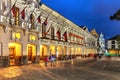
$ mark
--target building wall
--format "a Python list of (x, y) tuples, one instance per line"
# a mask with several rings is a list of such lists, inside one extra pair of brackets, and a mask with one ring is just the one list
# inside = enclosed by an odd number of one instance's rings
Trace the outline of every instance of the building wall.
[[(41, 22), (42, 23), (35, 22), (34, 24), (32, 23), (30, 24), (30, 20), (28, 20), (27, 24), (25, 21), (20, 19), (20, 20), (19, 24), (14, 24), (14, 17), (12, 17), (12, 25), (9, 24), (9, 19), (7, 22), (7, 19), (5, 15), (0, 15), (5, 19), (1, 18), (0, 29), (0, 38), (1, 36), (0, 44), (2, 45), (0, 50), (1, 52), (0, 56), (1, 56), (0, 62), (5, 66), (6, 65), (12, 65), (12, 59), (14, 63), (13, 65), (19, 65), (23, 64), (36, 63), (44, 59), (45, 56), (50, 56), (50, 53), (56, 56), (58, 60), (63, 58), (63, 56), (67, 56), (69, 58), (74, 58), (83, 55), (93, 54), (97, 53), (97, 46), (95, 45), (97, 41), (98, 40), (87, 31), (85, 31), (76, 25), (59, 14), (51, 9), (44, 5), (43, 5), (39, 7), (40, 8), (39, 11), (42, 12), (40, 16)], [(44, 23), (47, 18), (47, 24), (48, 25), (44, 26), (43, 28), (43, 22)], [(13, 53), (16, 53), (15, 58), (11, 58)], [(59, 34), (57, 33), (61, 33), (60, 34), (61, 39), (59, 41)], [(16, 5), (17, 8), (20, 9), (22, 8)], [(39, 12), (35, 11), (34, 14)], [(45, 33), (42, 32), (43, 30), (44, 29), (45, 32)], [(44, 28), (45, 27), (47, 28), (45, 30)], [(10, 49), (11, 47), (11, 51), (10, 53)], [(29, 25), (33, 24), (32, 26)], [(36, 8), (35, 8), (36, 10), (38, 9)], [(29, 15), (27, 14), (26, 14), (27, 16)], [(33, 15), (34, 17), (36, 16), (34, 15)], [(8, 16), (7, 16), (8, 18), (10, 17)]]
[(108, 51), (111, 56), (119, 56), (120, 54), (120, 50), (118, 42), (115, 40), (108, 40), (107, 43), (108, 41), (108, 46), (107, 47)]

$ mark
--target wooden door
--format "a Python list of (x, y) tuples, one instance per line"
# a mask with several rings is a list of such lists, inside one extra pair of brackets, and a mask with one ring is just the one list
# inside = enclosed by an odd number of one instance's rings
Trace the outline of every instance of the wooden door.
[(9, 48), (9, 55), (10, 65), (15, 65), (15, 48)]
[(30, 45), (28, 48), (28, 61), (32, 61), (32, 47)]

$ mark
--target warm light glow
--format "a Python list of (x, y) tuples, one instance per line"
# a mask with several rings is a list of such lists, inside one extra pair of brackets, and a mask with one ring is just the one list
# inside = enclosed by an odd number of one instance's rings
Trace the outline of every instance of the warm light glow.
[(32, 35), (30, 35), (30, 40), (35, 41), (36, 40), (36, 36)]
[(15, 48), (15, 55), (17, 56), (21, 56), (21, 45), (17, 43), (10, 43), (8, 44), (9, 48)]
[(109, 53), (114, 54), (118, 53), (118, 50), (109, 50)]
[(64, 55), (67, 55), (67, 47), (65, 45), (64, 50)]
[(75, 53), (75, 50), (72, 46), (70, 49), (71, 56), (72, 55), (76, 54)]
[(55, 46), (50, 46), (51, 53), (55, 55)]
[[(7, 67), (9, 68), (1, 69), (1, 71), (0, 75), (6, 78), (14, 78), (21, 75), (22, 73), (23, 75), (23, 73), (19, 67)], [(5, 71), (6, 71), (6, 72), (5, 73)]]
[(12, 33), (12, 37), (15, 38), (15, 33), (16, 32)]
[(28, 44), (27, 47), (27, 53), (28, 51), (28, 47), (32, 47), (32, 56), (35, 56), (36, 54), (36, 46), (32, 44)]
[(40, 56), (44, 56), (43, 55), (45, 56), (48, 55), (48, 50), (46, 45), (40, 45)]
[(20, 39), (20, 33), (16, 33), (16, 38)]
[(20, 39), (21, 38), (21, 34), (18, 32), (13, 32), (12, 34), (13, 38)]
[(57, 47), (58, 53), (58, 55), (63, 55), (62, 51), (62, 47), (60, 46)]

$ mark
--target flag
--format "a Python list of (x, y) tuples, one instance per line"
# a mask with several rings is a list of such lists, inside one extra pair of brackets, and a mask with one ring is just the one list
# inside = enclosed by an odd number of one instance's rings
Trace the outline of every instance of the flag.
[(16, 4), (14, 4), (11, 9), (11, 11), (14, 18), (16, 14), (15, 5)]
[(61, 39), (60, 35), (60, 31), (58, 30), (56, 33), (59, 40)]
[(44, 26), (48, 25), (47, 24), (47, 19), (48, 19), (47, 17), (43, 23)]
[(42, 24), (41, 23), (41, 15), (39, 15), (37, 19), (38, 23)]
[(21, 12), (21, 17), (24, 21), (25, 17), (25, 10), (26, 6)]
[(50, 26), (48, 30), (47, 31), (46, 33), (45, 31), (45, 35), (47, 35), (50, 30)]
[(67, 31), (65, 31), (63, 35), (64, 36), (64, 40), (67, 41)]

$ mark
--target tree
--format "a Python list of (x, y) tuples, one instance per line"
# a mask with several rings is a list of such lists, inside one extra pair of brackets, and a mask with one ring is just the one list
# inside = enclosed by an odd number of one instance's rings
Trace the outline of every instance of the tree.
[[(110, 15), (110, 20), (115, 20), (119, 21), (120, 19), (120, 8), (119, 11), (118, 9), (116, 13), (114, 13), (111, 17)], [(118, 36), (117, 39), (118, 44), (120, 44), (120, 36)], [(119, 47), (120, 49), (120, 46)]]
[(119, 35), (116, 40), (117, 40), (118, 46), (120, 50), (120, 35)]
[(114, 13), (111, 17), (110, 15), (110, 20), (120, 20), (120, 8), (119, 11), (118, 9), (116, 13)]

